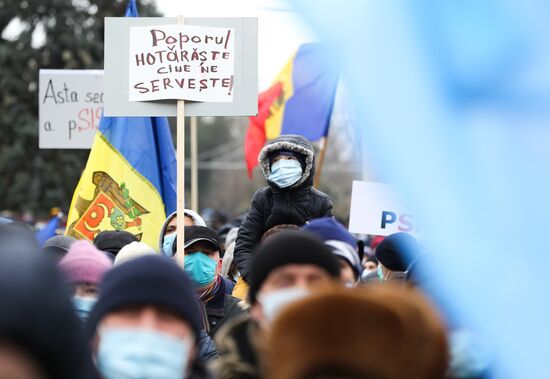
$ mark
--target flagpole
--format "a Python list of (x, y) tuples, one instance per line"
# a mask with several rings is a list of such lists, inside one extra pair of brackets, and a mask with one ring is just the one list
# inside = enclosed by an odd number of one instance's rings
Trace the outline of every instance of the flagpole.
[(328, 144), (328, 135), (323, 137), (320, 141), (320, 150), (319, 157), (316, 169), (316, 173), (314, 179), (314, 188), (318, 188), (319, 186), (320, 178), (323, 165), (326, 151)]
[(191, 207), (194, 211), (199, 212), (198, 203), (198, 128), (198, 118), (196, 116), (191, 117), (191, 121), (190, 125), (191, 129), (191, 180)]
[[(177, 250), (175, 254), (175, 258), (177, 263), (184, 267), (184, 253), (185, 229), (184, 231), (185, 197), (185, 100), (177, 100), (177, 128), (176, 132), (177, 136), (176, 148), (177, 170), (177, 234)], [(177, 17), (177, 24), (182, 25), (184, 24), (184, 17), (181, 15)]]

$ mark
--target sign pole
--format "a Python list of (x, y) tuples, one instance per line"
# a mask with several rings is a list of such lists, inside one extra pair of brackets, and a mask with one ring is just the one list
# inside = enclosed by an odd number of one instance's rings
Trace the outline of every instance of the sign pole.
[(195, 117), (191, 117), (190, 128), (191, 126), (191, 169), (191, 207), (194, 211), (199, 212), (198, 201), (198, 134), (198, 117), (194, 116)]
[(314, 188), (318, 188), (320, 180), (321, 172), (323, 165), (326, 151), (328, 144), (328, 136), (324, 136), (320, 141), (320, 149), (319, 158), (314, 179)]
[[(185, 233), (184, 229), (185, 225), (184, 215), (185, 207), (185, 128), (185, 100), (177, 100), (177, 128), (176, 132), (177, 136), (176, 141), (177, 179), (177, 237), (177, 250), (175, 254), (176, 261), (183, 269), (184, 265), (184, 255)], [(180, 15), (177, 18), (177, 24), (184, 25), (184, 17)]]

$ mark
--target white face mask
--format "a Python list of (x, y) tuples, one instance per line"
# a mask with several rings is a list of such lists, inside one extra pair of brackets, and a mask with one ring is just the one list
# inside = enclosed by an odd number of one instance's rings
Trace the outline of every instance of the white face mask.
[(104, 379), (184, 379), (189, 362), (189, 355), (194, 343), (192, 338), (180, 339), (156, 330), (129, 328), (106, 328), (100, 331), (100, 341), (98, 351), (98, 367)]
[(310, 291), (302, 287), (290, 287), (273, 291), (259, 297), (259, 301), (262, 306), (264, 315), (270, 324), (280, 312), (283, 309), (288, 305), (309, 295)]

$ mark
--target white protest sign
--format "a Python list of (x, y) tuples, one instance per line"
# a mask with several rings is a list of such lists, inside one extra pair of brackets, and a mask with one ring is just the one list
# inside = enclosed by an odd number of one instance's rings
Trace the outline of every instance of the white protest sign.
[(415, 219), (408, 210), (403, 207), (397, 199), (396, 192), (391, 185), (381, 183), (358, 181), (353, 181), (352, 191), (349, 231), (353, 233), (385, 236), (399, 232), (407, 232), (418, 237), (418, 228)]
[(233, 28), (210, 27), (187, 25), (155, 25), (155, 26), (130, 27), (129, 62), (129, 101), (144, 101), (168, 99), (180, 99), (205, 102), (232, 102), (233, 96), (235, 57), (235, 32)]
[(103, 109), (103, 70), (62, 70), (40, 69), (39, 77), (39, 149), (90, 149), (101, 118)]

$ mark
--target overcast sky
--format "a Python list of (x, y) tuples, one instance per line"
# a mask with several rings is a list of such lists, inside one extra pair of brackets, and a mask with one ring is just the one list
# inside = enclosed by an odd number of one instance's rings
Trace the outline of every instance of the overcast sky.
[(315, 41), (316, 39), (314, 35), (301, 20), (299, 15), (293, 11), (286, 1), (274, 0), (199, 0), (192, 1), (177, 0), (156, 0), (158, 8), (165, 16), (174, 17), (180, 14), (187, 17), (248, 17), (253, 16), (258, 17), (258, 32), (259, 50), (258, 54), (259, 70), (259, 90), (263, 91), (268, 87), (290, 57), (302, 43)]

